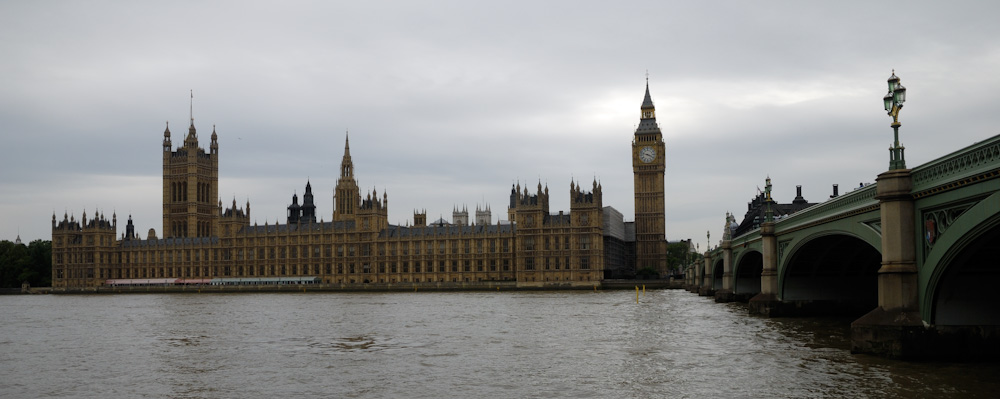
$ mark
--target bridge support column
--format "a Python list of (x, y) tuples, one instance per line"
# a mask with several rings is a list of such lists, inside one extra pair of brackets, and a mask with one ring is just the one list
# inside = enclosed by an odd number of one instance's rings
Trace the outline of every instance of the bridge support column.
[(721, 245), (723, 256), (723, 280), (722, 289), (715, 293), (715, 302), (730, 302), (734, 300), (733, 282), (732, 263), (732, 255), (731, 240), (724, 240)]
[(882, 263), (878, 277), (878, 307), (852, 323), (852, 353), (868, 353), (895, 358), (906, 358), (919, 357), (929, 330), (925, 328), (919, 312), (918, 291), (918, 271), (916, 263), (916, 239), (914, 204), (911, 194), (913, 184), (909, 169), (900, 169), (881, 173), (877, 179), (877, 198), (880, 203), (881, 225)]
[(713, 272), (711, 266), (712, 262), (711, 261), (710, 252), (706, 251), (703, 264), (703, 277), (700, 283), (699, 291), (698, 292), (700, 296), (713, 296), (715, 291), (713, 285)]
[(766, 222), (761, 225), (762, 255), (763, 261), (761, 279), (761, 292), (749, 300), (749, 306), (750, 313), (773, 317), (781, 315), (781, 302), (778, 296), (778, 278), (777, 251), (777, 239), (775, 233), (774, 222)]
[(686, 290), (693, 293), (698, 293), (700, 285), (700, 272), (702, 269), (703, 259), (698, 259), (689, 266), (689, 270), (688, 283), (686, 287)]

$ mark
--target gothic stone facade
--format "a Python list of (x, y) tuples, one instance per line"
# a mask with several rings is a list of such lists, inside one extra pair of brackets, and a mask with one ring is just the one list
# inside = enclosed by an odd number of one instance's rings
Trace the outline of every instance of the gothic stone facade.
[(375, 192), (360, 194), (354, 175), (354, 167), (347, 140), (335, 194), (332, 221), (316, 221), (308, 209), (312, 204), (311, 185), (307, 185), (304, 205), (300, 206), (293, 200), (287, 224), (250, 225), (250, 203), (239, 209), (235, 202), (225, 210), (214, 198), (218, 189), (218, 142), (214, 130), (209, 153), (197, 147), (197, 133), (192, 123), (182, 148), (171, 150), (169, 129), (164, 133), (163, 218), (164, 238), (158, 238), (152, 229), (145, 239), (136, 234), (130, 216), (124, 236), (116, 238), (117, 216), (108, 220), (101, 214), (79, 220), (66, 216), (59, 222), (53, 214), (53, 286), (65, 288), (96, 287), (111, 279), (202, 279), (244, 277), (319, 277), (322, 283), (333, 284), (516, 281), (519, 286), (594, 285), (603, 277), (601, 191), (596, 181), (591, 192), (584, 192), (575, 181), (571, 186), (571, 214), (548, 215), (548, 188), (529, 196), (526, 190), (512, 195), (511, 219), (519, 224), (426, 225), (426, 214), (416, 214), (412, 228), (388, 224), (388, 195)]
[[(587, 192), (577, 181), (570, 184), (570, 213), (549, 213), (549, 189), (539, 183), (534, 193), (518, 184), (510, 190), (509, 223), (489, 224), (478, 211), (475, 225), (468, 225), (467, 213), (455, 224), (427, 223), (425, 213), (415, 213), (413, 227), (388, 224), (388, 195), (359, 192), (347, 139), (333, 200), (334, 208), (330, 221), (316, 220), (311, 187), (308, 182), (301, 206), (294, 197), (286, 224), (250, 224), (250, 203), (239, 209), (235, 201), (225, 209), (218, 197), (219, 143), (214, 127), (208, 152), (199, 147), (193, 120), (182, 146), (173, 150), (168, 126), (163, 135), (163, 237), (159, 239), (151, 228), (145, 239), (135, 233), (130, 215), (124, 235), (117, 237), (117, 217), (97, 213), (89, 220), (84, 212), (80, 220), (65, 214), (60, 221), (52, 214), (53, 286), (57, 288), (97, 287), (112, 279), (181, 279), (206, 281), (213, 278), (314, 277), (327, 284), (480, 282), (485, 281), (513, 281), (524, 287), (567, 286), (590, 286), (602, 281), (605, 266), (602, 188), (595, 180)], [(636, 264), (627, 266), (665, 271), (666, 245), (664, 230), (664, 146), (647, 85), (640, 122), (632, 140), (636, 215)]]

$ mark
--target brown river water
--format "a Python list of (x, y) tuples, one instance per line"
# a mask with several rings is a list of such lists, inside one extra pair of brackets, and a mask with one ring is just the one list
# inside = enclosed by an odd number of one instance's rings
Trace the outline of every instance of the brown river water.
[(342, 293), (62, 295), (0, 296), (0, 398), (270, 398), (274, 397), (471, 398), (941, 398), (1000, 397), (1000, 363), (970, 363), (902, 362), (849, 353), (849, 319), (771, 319), (748, 316), (744, 304), (720, 304), (681, 290), (649, 290), (636, 301), (635, 291)]

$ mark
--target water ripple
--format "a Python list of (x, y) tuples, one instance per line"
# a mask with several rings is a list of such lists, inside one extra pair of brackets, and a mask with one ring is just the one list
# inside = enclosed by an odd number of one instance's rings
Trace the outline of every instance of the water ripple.
[(849, 354), (849, 319), (771, 319), (747, 316), (744, 304), (722, 304), (682, 291), (647, 291), (636, 305), (634, 291), (577, 292), (276, 294), (54, 296), (0, 297), (4, 320), (0, 325), (0, 392), (9, 397), (135, 397), (166, 398), (374, 397), (438, 398), (449, 397), (584, 398), (804, 397), (817, 398), (912, 397), (999, 397), (998, 364), (907, 363)]

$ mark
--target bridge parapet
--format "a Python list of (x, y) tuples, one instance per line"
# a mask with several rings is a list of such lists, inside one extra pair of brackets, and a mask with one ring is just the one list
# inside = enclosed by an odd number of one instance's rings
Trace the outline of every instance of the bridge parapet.
[(998, 163), (1000, 163), (1000, 136), (995, 136), (986, 140), (974, 144), (919, 166), (912, 170), (913, 192), (918, 193), (930, 190), (943, 185), (952, 185), (960, 183), (962, 180), (976, 178), (983, 174), (996, 173)]
[[(831, 218), (842, 218), (851, 216), (859, 212), (868, 212), (873, 210), (872, 208), (878, 206), (878, 200), (875, 199), (877, 184), (872, 184), (854, 191), (815, 205), (775, 221), (775, 230), (780, 234), (791, 232), (812, 224), (827, 221)], [(749, 231), (737, 237), (732, 238), (733, 247), (746, 245), (761, 240), (760, 227)]]
[[(733, 246), (740, 246), (752, 243), (760, 240), (760, 228), (750, 230), (744, 234), (740, 236), (733, 238), (731, 242)], [(721, 255), (721, 248), (718, 249), (719, 253)]]
[(807, 208), (776, 221), (776, 230), (780, 232), (792, 229), (798, 226), (810, 223), (833, 216), (844, 217), (851, 215), (860, 210), (869, 211), (872, 206), (879, 205), (875, 197), (877, 184), (872, 184)]

